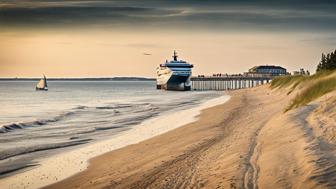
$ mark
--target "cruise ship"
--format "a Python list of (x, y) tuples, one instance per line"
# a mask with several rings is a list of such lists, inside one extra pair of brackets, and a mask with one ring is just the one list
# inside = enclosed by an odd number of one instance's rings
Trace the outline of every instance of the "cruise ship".
[(191, 90), (191, 84), (190, 77), (191, 79), (193, 65), (185, 61), (176, 59), (178, 58), (176, 51), (174, 51), (173, 60), (169, 61), (167, 59), (166, 62), (162, 64), (160, 64), (157, 68), (157, 89), (174, 90), (180, 90), (182, 91)]

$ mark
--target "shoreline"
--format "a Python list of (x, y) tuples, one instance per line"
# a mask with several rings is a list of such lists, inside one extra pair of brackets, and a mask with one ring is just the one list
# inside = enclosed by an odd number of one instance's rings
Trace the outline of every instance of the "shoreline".
[[(43, 187), (48, 189), (71, 188), (166, 188), (333, 188), (336, 183), (335, 127), (336, 97), (336, 92), (330, 93), (304, 106), (285, 112), (287, 106), (299, 91), (288, 94), (288, 89), (271, 89), (269, 84), (253, 88), (229, 91), (230, 100), (224, 103), (213, 103), (209, 108), (199, 109), (197, 116), (192, 121), (183, 119), (186, 115), (191, 115), (186, 109), (186, 114), (179, 112), (168, 121), (165, 119), (161, 120), (170, 130), (144, 140), (96, 156), (90, 159), (86, 169), (62, 180)], [(186, 123), (179, 127), (172, 127), (181, 122)], [(157, 128), (159, 124), (152, 123), (153, 128)], [(54, 172), (60, 171), (55, 165)], [(69, 163), (79, 163), (74, 160)]]
[[(77, 174), (87, 169), (90, 159), (104, 154), (151, 138), (160, 135), (197, 120), (200, 113), (204, 109), (224, 103), (230, 99), (230, 96), (224, 94), (220, 97), (208, 100), (193, 108), (165, 114), (159, 116), (145, 121), (139, 125), (129, 130), (114, 136), (113, 138), (93, 143), (83, 147), (65, 152), (61, 154), (50, 157), (51, 158), (42, 159), (39, 166), (33, 169), (29, 170), (0, 179), (0, 185), (6, 188), (14, 188), (18, 187), (33, 188), (40, 188), (63, 180)], [(185, 119), (178, 119), (181, 115)]]
[(291, 116), (298, 110), (286, 114), (282, 113), (290, 99), (285, 92), (278, 90), (271, 90), (266, 85), (259, 87), (228, 92), (231, 99), (226, 103), (203, 110), (198, 120), (142, 142), (119, 149), (91, 159), (88, 169), (62, 181), (45, 187), (49, 189), (68, 188), (159, 188), (303, 188), (327, 188), (319, 184), (319, 177), (324, 173), (330, 180), (336, 177), (330, 176), (329, 167), (319, 168), (311, 161), (314, 153), (308, 150), (317, 148), (316, 144), (307, 150), (306, 146), (311, 146), (305, 132), (312, 130), (302, 130)]
[(255, 88), (228, 92), (231, 97), (228, 102), (202, 110), (198, 120), (155, 137), (96, 157), (90, 160), (90, 166), (84, 171), (62, 181), (45, 187), (49, 189), (66, 188), (183, 188), (193, 187), (198, 188), (204, 187), (209, 188), (249, 188), (257, 183), (258, 167), (254, 163), (259, 158), (256, 154), (259, 150), (258, 135), (271, 117), (281, 113), (287, 101), (282, 95), (276, 96), (268, 91), (267, 92), (264, 86)]

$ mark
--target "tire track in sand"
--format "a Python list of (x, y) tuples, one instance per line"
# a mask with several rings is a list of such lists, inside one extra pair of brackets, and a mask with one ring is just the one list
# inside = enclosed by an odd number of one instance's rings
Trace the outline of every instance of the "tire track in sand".
[(260, 145), (257, 140), (257, 139), (262, 128), (264, 127), (265, 123), (263, 123), (261, 127), (255, 132), (255, 136), (252, 139), (247, 158), (248, 162), (246, 166), (247, 166), (244, 175), (243, 185), (245, 189), (258, 189), (258, 184), (259, 170), (260, 170), (258, 165), (257, 163), (260, 153)]

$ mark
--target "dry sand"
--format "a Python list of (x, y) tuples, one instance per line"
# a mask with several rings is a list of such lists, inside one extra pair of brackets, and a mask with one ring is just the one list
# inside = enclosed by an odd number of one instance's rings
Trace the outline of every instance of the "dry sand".
[(335, 129), (336, 111), (335, 107), (336, 101), (334, 93), (304, 107), (284, 113), (283, 111), (288, 104), (290, 99), (284, 91), (278, 90), (271, 91), (267, 85), (251, 89), (238, 90), (230, 93), (232, 99), (224, 104), (203, 110), (199, 120), (137, 144), (131, 145), (105, 154), (91, 160), (88, 169), (72, 177), (47, 187), (48, 188), (136, 188), (219, 188), (332, 188), (336, 186)]

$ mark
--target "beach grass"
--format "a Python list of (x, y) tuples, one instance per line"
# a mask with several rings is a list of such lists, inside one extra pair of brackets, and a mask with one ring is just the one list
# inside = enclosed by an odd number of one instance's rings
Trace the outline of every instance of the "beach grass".
[(287, 87), (294, 83), (300, 83), (300, 81), (304, 80), (305, 76), (306, 78), (307, 76), (298, 75), (294, 76), (287, 75), (289, 76), (280, 76), (273, 79), (271, 83), (271, 88), (273, 89), (278, 88), (282, 88)]
[(336, 73), (336, 71), (322, 71), (310, 76), (304, 75), (293, 75), (295, 76), (290, 75), (282, 76), (274, 78), (271, 83), (271, 87), (272, 89), (279, 88), (283, 88), (291, 86), (291, 90), (294, 90), (298, 85), (308, 81), (311, 81), (323, 78), (333, 74), (334, 73)]
[(272, 89), (281, 88), (287, 88), (288, 90), (287, 95), (291, 94), (299, 85), (304, 89), (296, 95), (289, 105), (285, 110), (285, 112), (298, 107), (305, 105), (314, 100), (336, 89), (336, 71), (322, 71), (310, 76), (305, 75), (285, 76), (278, 77), (273, 79), (270, 86)]
[(323, 79), (319, 80), (306, 88), (300, 93), (292, 100), (290, 105), (287, 107), (285, 111), (288, 111), (294, 108), (296, 108), (305, 105), (314, 100), (332, 91), (336, 90), (336, 78), (334, 77), (330, 77), (332, 78)]

